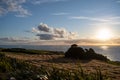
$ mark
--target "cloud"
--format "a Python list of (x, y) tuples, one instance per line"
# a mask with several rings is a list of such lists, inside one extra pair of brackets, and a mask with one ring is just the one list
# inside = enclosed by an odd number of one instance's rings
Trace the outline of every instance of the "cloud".
[(43, 41), (39, 40), (35, 41), (30, 44), (39, 45), (69, 45), (73, 44), (84, 45), (120, 45), (120, 38), (114, 39), (112, 39), (108, 41), (103, 41), (105, 42), (98, 40), (94, 39), (90, 39), (87, 38), (83, 39), (76, 39), (62, 40), (49, 40), (45, 41), (47, 40), (41, 40)]
[(37, 34), (37, 36), (39, 36), (41, 40), (54, 40), (55, 38), (59, 38), (59, 35), (53, 34)]
[(106, 41), (102, 41), (95, 39), (90, 39), (84, 38), (86, 39), (82, 39), (70, 40), (65, 40), (63, 41), (65, 45), (73, 44), (84, 45), (120, 45), (120, 38), (113, 39)]
[(98, 40), (94, 39), (90, 39), (86, 38), (82, 39), (78, 38), (80, 39), (75, 39), (61, 40), (54, 40), (52, 39), (56, 37), (56, 34), (55, 36), (47, 34), (39, 34), (38, 35), (42, 37), (40, 38), (44, 38), (42, 40), (29, 38), (23, 37), (18, 37), (20, 38), (16, 37), (18, 38), (14, 37), (6, 37), (0, 38), (0, 45), (10, 44), (14, 45), (12, 44), (28, 45), (69, 45), (73, 44), (84, 45), (120, 45), (120, 38), (116, 38), (106, 41), (103, 42), (103, 41)]
[(6, 11), (8, 13), (9, 12), (13, 12), (17, 14), (14, 16), (19, 17), (23, 17), (31, 15), (30, 11), (29, 13), (27, 9), (23, 8), (22, 4), (26, 3), (26, 0), (0, 0), (1, 1), (0, 8), (0, 15), (6, 14)]
[(88, 25), (97, 26), (106, 26), (107, 28), (107, 26), (120, 25), (120, 16), (110, 16), (101, 18), (97, 17), (93, 17), (79, 16), (76, 16), (72, 17), (68, 17), (71, 19), (79, 20), (83, 20), (94, 21), (90, 24)]
[(77, 39), (78, 38), (78, 34), (75, 32), (70, 32), (63, 28), (54, 28), (47, 25), (48, 24), (41, 23), (41, 24), (36, 27), (38, 28), (34, 28), (33, 27), (32, 32), (36, 33), (36, 36), (39, 36), (40, 40), (60, 40), (73, 39)]
[(38, 4), (40, 4), (52, 2), (60, 2), (69, 1), (67, 0), (0, 0), (0, 16), (4, 15), (11, 12), (16, 14), (14, 15), (17, 17), (24, 17), (32, 15), (30, 12), (30, 11), (27, 10), (23, 5), (27, 3)]
[(120, 16), (114, 16), (112, 17), (107, 18), (111, 20), (120, 19)]
[(52, 13), (52, 15), (58, 16), (62, 15), (66, 15), (70, 13), (60, 12), (58, 13)]
[(1, 38), (0, 39), (0, 44), (5, 44), (3, 43), (8, 44), (25, 44), (26, 42), (26, 44), (30, 42), (30, 39), (26, 37), (18, 37), (20, 38), (16, 37), (3, 37)]
[(116, 0), (117, 3), (120, 3), (120, 0)]
[[(41, 32), (37, 29), (33, 27), (32, 29), (32, 33), (39, 33)], [(30, 30), (29, 32), (31, 32)]]
[(72, 16), (74, 17), (70, 17), (70, 19), (74, 19), (83, 20), (88, 20), (93, 21), (106, 22), (110, 20), (108, 19), (96, 18), (92, 17), (80, 16)]
[(69, 1), (67, 0), (33, 0), (32, 3), (35, 4), (40, 4), (52, 2), (58, 2)]
[(0, 41), (8, 41), (12, 42), (23, 41), (27, 41), (29, 39), (25, 37), (18, 38), (14, 37), (3, 37), (5, 38), (0, 38)]
[(50, 26), (49, 28), (47, 24), (40, 23), (42, 24), (38, 25), (38, 30), (41, 31), (45, 32), (49, 32), (51, 30)]
[(120, 38), (117, 38), (115, 39), (110, 40), (115, 44), (120, 44)]
[(0, 6), (0, 16), (1, 16), (7, 13), (7, 11), (3, 8)]
[(115, 21), (113, 21), (109, 21), (111, 22), (101, 23), (92, 23), (88, 25), (93, 26), (99, 27), (97, 26), (101, 27), (99, 26), (108, 27), (113, 26), (120, 25), (120, 22), (118, 21), (113, 22)]
[(107, 26), (111, 27), (110, 26), (120, 25), (120, 16), (114, 16), (106, 18), (108, 21), (102, 22), (94, 22), (89, 25), (96, 26), (100, 26), (109, 27)]

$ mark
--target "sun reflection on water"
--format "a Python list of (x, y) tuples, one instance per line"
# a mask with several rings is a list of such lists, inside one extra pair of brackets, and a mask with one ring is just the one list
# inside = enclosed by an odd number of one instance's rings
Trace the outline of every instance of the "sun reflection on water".
[(102, 50), (106, 50), (110, 47), (106, 46), (100, 46), (100, 48), (104, 49)]

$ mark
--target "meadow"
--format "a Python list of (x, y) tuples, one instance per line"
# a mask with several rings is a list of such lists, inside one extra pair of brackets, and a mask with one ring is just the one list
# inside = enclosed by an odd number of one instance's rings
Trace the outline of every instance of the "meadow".
[[(65, 58), (63, 53), (59, 52), (53, 52), (53, 53), (50, 51), (43, 51), (43, 50), (39, 52), (39, 50), (36, 51), (36, 53), (35, 55), (32, 51), (32, 54), (27, 53), (22, 51), (23, 52), (11, 51), (5, 51), (5, 49), (0, 49), (0, 80), (8, 80), (12, 77), (13, 79), (13, 77), (17, 80), (35, 80), (39, 78), (39, 80), (42, 80), (42, 78), (45, 80), (118, 80), (120, 77), (120, 69), (119, 62), (111, 62), (113, 61), (106, 62), (98, 60), (83, 60), (69, 59)], [(29, 52), (32, 50), (26, 50)], [(55, 54), (58, 53), (60, 54)], [(46, 54), (43, 54), (44, 53)]]

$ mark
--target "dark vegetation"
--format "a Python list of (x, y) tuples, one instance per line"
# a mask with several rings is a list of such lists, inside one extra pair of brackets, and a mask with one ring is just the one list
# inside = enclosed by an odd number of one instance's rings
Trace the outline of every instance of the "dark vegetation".
[(107, 63), (120, 66), (120, 61), (108, 61)]
[(27, 50), (29, 49), (19, 48), (8, 48), (6, 49), (1, 49), (2, 52), (9, 52), (20, 53), (33, 54), (42, 54), (40, 55), (45, 54), (51, 55), (54, 54), (60, 55), (58, 54), (63, 54), (63, 52), (53, 51), (39, 50), (33, 50), (31, 49)]
[(68, 70), (55, 68), (54, 66), (50, 68), (45, 66), (38, 67), (34, 66), (33, 65), (20, 60), (19, 60), (5, 56), (5, 54), (1, 53), (0, 54), (0, 80), (12, 80), (14, 79), (9, 79), (11, 78), (15, 78), (14, 80), (108, 80), (108, 77), (107, 76), (102, 74), (100, 70), (101, 69), (96, 69), (96, 73), (88, 73), (82, 69), (81, 65), (78, 70)]
[(109, 61), (109, 59), (106, 59), (108, 58), (100, 54), (97, 54), (92, 48), (88, 49), (86, 49), (84, 50), (83, 48), (79, 47), (75, 44), (73, 44), (68, 50), (65, 54), (65, 57), (68, 58), (76, 59), (87, 60), (92, 60), (93, 59), (105, 61)]
[(31, 77), (31, 75), (35, 73), (31, 71), (33, 70), (33, 68), (32, 70), (33, 66), (29, 64), (24, 62), (25, 61), (21, 61), (13, 58), (6, 57), (5, 54), (1, 53), (0, 54), (0, 80), (10, 80), (11, 77), (14, 77), (18, 80), (26, 80), (24, 79), (28, 78), (28, 75), (30, 79)]

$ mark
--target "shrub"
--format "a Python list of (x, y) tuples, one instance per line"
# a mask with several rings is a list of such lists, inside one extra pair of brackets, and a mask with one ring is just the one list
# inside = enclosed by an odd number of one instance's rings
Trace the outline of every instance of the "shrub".
[(65, 57), (68, 58), (77, 59), (88, 60), (95, 59), (104, 61), (108, 61), (110, 59), (106, 59), (108, 58), (100, 54), (97, 54), (91, 47), (89, 50), (87, 49), (84, 50), (83, 48), (77, 46), (77, 45), (74, 44), (72, 45), (71, 46), (65, 54)]

